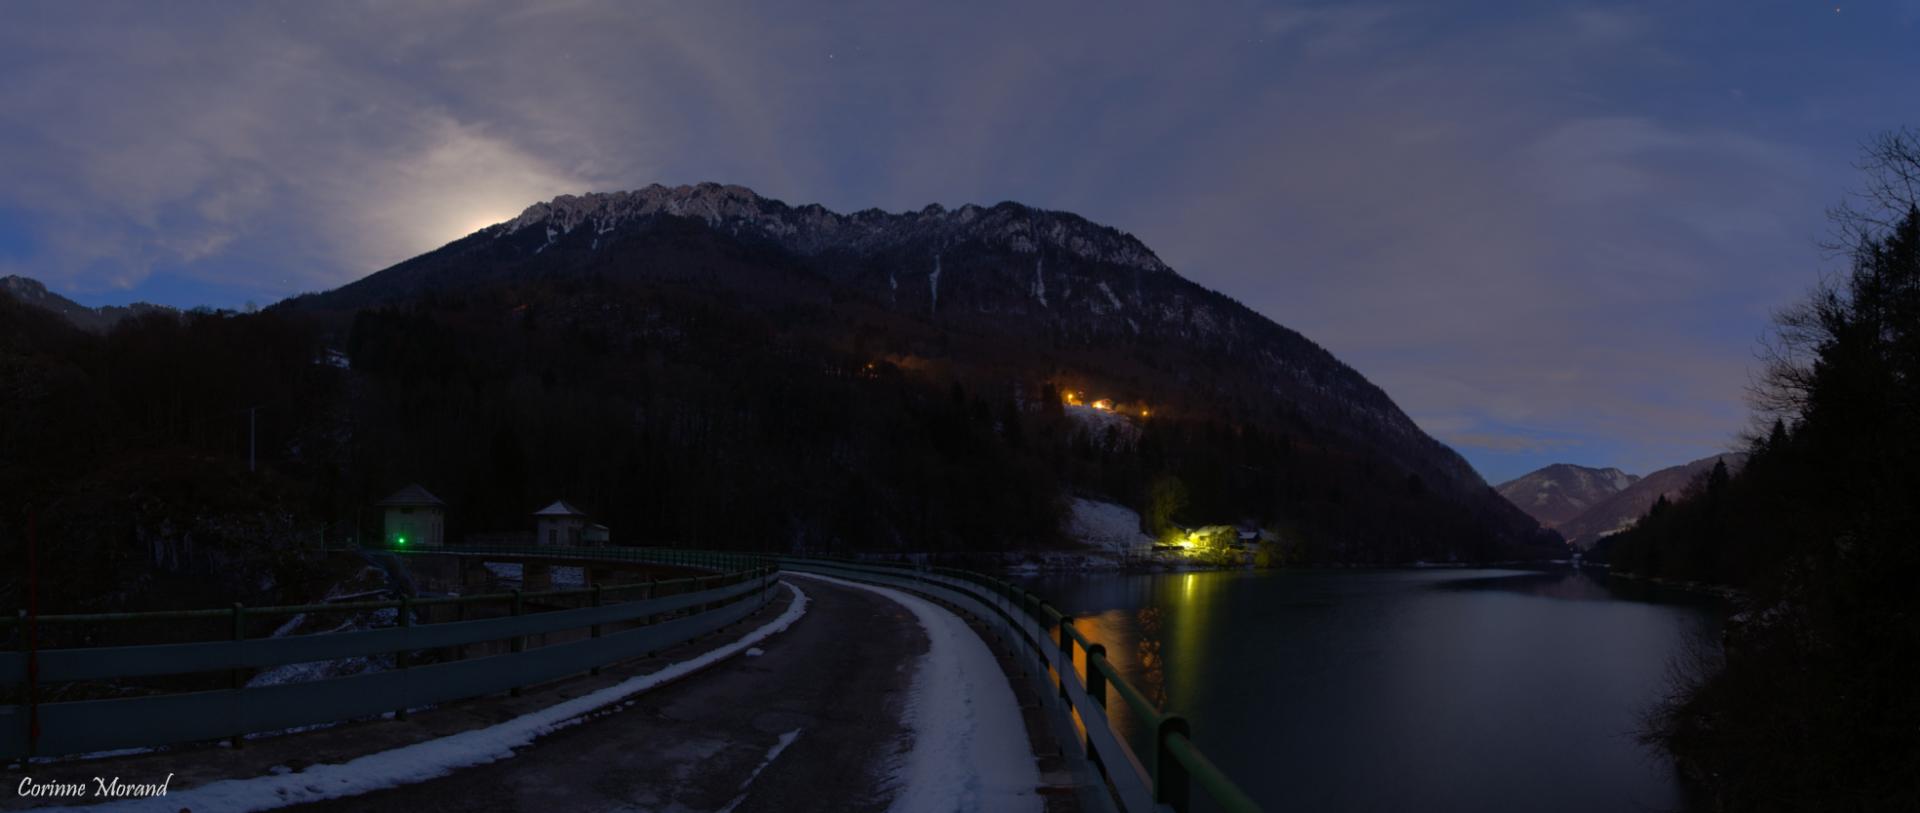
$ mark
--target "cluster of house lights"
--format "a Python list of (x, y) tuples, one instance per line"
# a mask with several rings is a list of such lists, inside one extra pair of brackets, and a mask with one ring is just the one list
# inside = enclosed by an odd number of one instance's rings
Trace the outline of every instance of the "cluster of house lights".
[[(1076, 406), (1084, 405), (1096, 410), (1114, 412), (1124, 412), (1124, 410), (1117, 410), (1111, 399), (1097, 399), (1090, 402), (1083, 402), (1081, 393), (1067, 390), (1064, 394), (1064, 401), (1067, 405)], [(1138, 409), (1139, 417), (1144, 418), (1150, 416), (1150, 410), (1143, 406)]]

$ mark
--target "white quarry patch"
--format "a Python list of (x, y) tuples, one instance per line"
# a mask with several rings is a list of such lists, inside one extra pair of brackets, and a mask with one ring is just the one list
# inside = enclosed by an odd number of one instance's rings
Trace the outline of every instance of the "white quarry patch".
[[(172, 811), (181, 810), (256, 811), (330, 799), (343, 798), (438, 778), (459, 770), (510, 758), (543, 735), (584, 721), (592, 711), (622, 703), (629, 697), (720, 662), (791, 626), (805, 614), (809, 598), (796, 585), (786, 582), (794, 600), (783, 614), (735, 641), (645, 675), (490, 726), (367, 755), (342, 763), (313, 765), (298, 773), (272, 772), (264, 776), (216, 781), (197, 787), (173, 790), (168, 795), (77, 807), (43, 808), (66, 811)], [(1022, 730), (1021, 752), (1028, 751)], [(997, 662), (988, 661), (998, 674)]]
[(1138, 440), (1140, 430), (1138, 425), (1127, 416), (1116, 411), (1099, 409), (1082, 404), (1064, 406), (1064, 413), (1090, 436), (1094, 443), (1104, 445), (1111, 441), (1119, 447), (1130, 446)]
[(1140, 519), (1137, 513), (1123, 505), (1082, 498), (1072, 498), (1067, 530), (1070, 538), (1097, 549), (1123, 555), (1139, 555), (1151, 552), (1153, 540), (1140, 529)]
[(915, 668), (906, 721), (912, 732), (912, 744), (892, 777), (897, 793), (889, 809), (893, 813), (940, 811), (993, 813), (1043, 810), (1042, 802), (1036, 791), (1041, 781), (1017, 700), (997, 659), (981, 638), (952, 612), (904, 591), (807, 573), (804, 577), (880, 594), (906, 608), (926, 631), (930, 647)]
[(938, 285), (941, 272), (940, 256), (937, 253), (934, 257), (934, 266), (929, 276), (931, 299), (930, 311), (937, 311), (938, 297)]

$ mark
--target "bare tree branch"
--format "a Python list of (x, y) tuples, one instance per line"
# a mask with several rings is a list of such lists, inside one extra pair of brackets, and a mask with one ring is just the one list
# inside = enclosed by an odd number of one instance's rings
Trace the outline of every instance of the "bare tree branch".
[(1920, 207), (1920, 130), (1905, 127), (1879, 134), (1862, 145), (1862, 158), (1854, 165), (1866, 178), (1863, 188), (1829, 210), (1828, 215), (1834, 226), (1834, 234), (1822, 247), (1838, 255), (1850, 255), (1866, 242), (1882, 235), (1915, 207)]

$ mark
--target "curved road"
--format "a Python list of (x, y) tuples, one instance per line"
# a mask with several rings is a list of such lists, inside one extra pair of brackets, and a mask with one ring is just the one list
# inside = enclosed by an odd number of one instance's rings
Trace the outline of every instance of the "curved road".
[(793, 627), (762, 642), (760, 656), (737, 656), (676, 683), (636, 695), (628, 708), (548, 734), (509, 759), (404, 787), (292, 808), (316, 811), (526, 811), (536, 813), (563, 811), (883, 811), (893, 795), (885, 780), (909, 741), (902, 720), (914, 664), (929, 646), (925, 633), (907, 609), (877, 594), (807, 580), (801, 585), (813, 603)]

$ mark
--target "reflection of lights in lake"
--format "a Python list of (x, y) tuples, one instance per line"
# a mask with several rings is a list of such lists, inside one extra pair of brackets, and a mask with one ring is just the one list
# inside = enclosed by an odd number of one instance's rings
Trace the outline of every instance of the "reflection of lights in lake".
[(1136, 655), (1139, 666), (1140, 683), (1138, 687), (1156, 707), (1164, 707), (1166, 702), (1165, 672), (1161, 649), (1161, 632), (1163, 611), (1157, 607), (1148, 607), (1138, 610), (1140, 634), (1136, 644)]
[(1169, 644), (1165, 658), (1162, 694), (1156, 700), (1164, 706), (1169, 703), (1180, 705), (1186, 701), (1174, 698), (1187, 697), (1202, 685), (1201, 674), (1205, 667), (1207, 637), (1210, 631), (1209, 616), (1211, 607), (1208, 598), (1214, 591), (1216, 579), (1222, 574), (1189, 572), (1182, 575), (1179, 593), (1169, 612), (1170, 627), (1162, 638)]
[[(1117, 609), (1075, 618), (1075, 626), (1090, 642), (1104, 645), (1108, 663), (1156, 707), (1164, 708), (1166, 703), (1164, 664), (1159, 636), (1162, 627), (1163, 609), (1147, 607), (1136, 610)], [(1145, 733), (1140, 727), (1130, 707), (1110, 689), (1107, 707), (1117, 731), (1138, 745)], [(1076, 649), (1077, 665), (1085, 669), (1084, 650)]]

